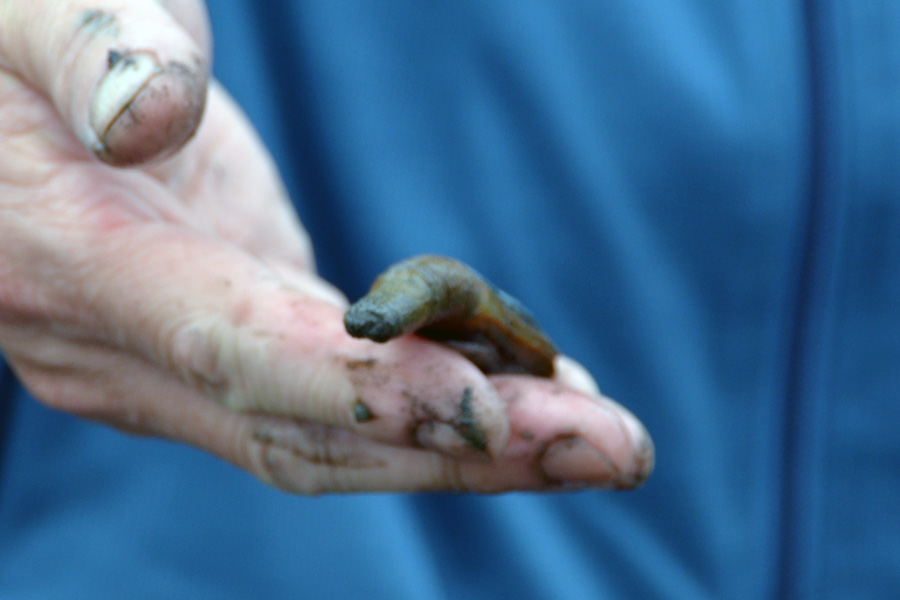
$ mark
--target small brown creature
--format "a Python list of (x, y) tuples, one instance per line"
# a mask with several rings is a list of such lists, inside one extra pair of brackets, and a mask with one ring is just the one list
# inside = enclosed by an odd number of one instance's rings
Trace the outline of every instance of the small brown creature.
[(515, 372), (550, 377), (554, 374), (553, 360), (557, 352), (555, 346), (540, 329), (531, 314), (514, 298), (493, 286), (468, 266), (456, 260), (439, 256), (425, 255), (408, 259), (394, 265), (377, 278), (368, 294), (349, 308), (344, 319), (346, 330), (353, 336), (384, 342), (401, 335), (415, 332), (424, 337), (446, 343), (462, 353), (486, 373)]

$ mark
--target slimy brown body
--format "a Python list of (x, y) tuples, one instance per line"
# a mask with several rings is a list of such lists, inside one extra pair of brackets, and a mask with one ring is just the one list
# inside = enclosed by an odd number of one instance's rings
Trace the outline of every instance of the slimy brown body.
[(490, 284), (470, 267), (456, 260), (440, 256), (426, 255), (409, 259), (396, 264), (379, 276), (366, 296), (350, 307), (345, 316), (345, 327), (351, 335), (383, 342), (404, 334), (415, 333), (450, 345), (465, 355), (487, 373), (518, 372), (547, 377), (553, 376), (553, 359), (557, 353), (555, 346), (540, 329), (534, 319), (518, 301)]

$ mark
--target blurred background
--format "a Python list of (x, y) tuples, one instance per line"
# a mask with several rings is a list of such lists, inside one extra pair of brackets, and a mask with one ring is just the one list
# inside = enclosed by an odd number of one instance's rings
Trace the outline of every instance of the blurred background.
[(387, 265), (417, 253), (439, 253), (462, 259), (525, 303), (562, 349), (590, 368), (604, 392), (630, 408), (646, 424), (656, 443), (657, 470), (640, 491), (485, 497), (437, 494), (297, 498), (267, 488), (247, 475), (189, 448), (131, 437), (45, 410), (2, 381), (19, 398), (7, 410), (0, 505), (0, 582), (10, 591), (40, 589), (50, 599), (87, 587), (109, 597), (224, 597), (545, 598), (886, 598), (900, 587), (900, 441), (900, 314), (900, 9), (891, 2), (732, 0), (703, 5), (685, 0), (612, 3), (581, 0), (251, 2), (211, 0), (216, 75), (245, 109), (273, 154), (315, 244), (320, 272), (355, 300)]

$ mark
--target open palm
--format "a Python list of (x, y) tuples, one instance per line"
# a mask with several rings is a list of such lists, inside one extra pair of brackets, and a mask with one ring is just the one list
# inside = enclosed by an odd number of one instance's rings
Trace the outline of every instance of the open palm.
[[(55, 19), (57, 44), (29, 34), (27, 9), (16, 35), (3, 33), (0, 84), (0, 348), (29, 391), (48, 405), (135, 432), (182, 440), (211, 451), (286, 489), (302, 492), (445, 489), (495, 491), (597, 485), (633, 488), (652, 469), (652, 446), (641, 424), (621, 406), (590, 392), (591, 383), (569, 359), (560, 359), (557, 381), (509, 375), (485, 377), (474, 365), (445, 347), (410, 335), (383, 345), (351, 338), (343, 330), (344, 297), (315, 274), (308, 238), (297, 220), (270, 158), (241, 113), (217, 84), (205, 85), (203, 7), (188, 1), (160, 3), (144, 0), (108, 12), (80, 10), (77, 2), (51, 3), (73, 20)], [(127, 96), (125, 106), (97, 106), (96, 76), (132, 57), (156, 61), (162, 74), (148, 89), (154, 92)], [(123, 169), (109, 164), (135, 163), (174, 151), (195, 131), (205, 92), (205, 114), (193, 139), (176, 154), (148, 166)], [(473, 429), (485, 443), (472, 444)], [(119, 54), (119, 48), (151, 48)]]

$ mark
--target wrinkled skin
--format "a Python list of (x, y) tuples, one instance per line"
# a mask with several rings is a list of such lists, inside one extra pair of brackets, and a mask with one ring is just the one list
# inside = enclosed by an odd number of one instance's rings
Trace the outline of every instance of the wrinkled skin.
[[(108, 2), (0, 0), (0, 287), (0, 348), (26, 387), (46, 405), (137, 433), (177, 439), (212, 452), (289, 491), (312, 493), (375, 490), (462, 490), (492, 492), (519, 489), (564, 489), (590, 486), (629, 488), (641, 484), (653, 467), (653, 447), (643, 427), (626, 409), (599, 395), (590, 377), (572, 360), (557, 356), (553, 381), (518, 375), (485, 376), (471, 362), (440, 344), (407, 335), (385, 344), (351, 338), (343, 328), (344, 296), (316, 275), (308, 238), (296, 218), (271, 160), (240, 111), (216, 83), (207, 81), (209, 37), (203, 5), (189, 0)], [(122, 56), (135, 58), (125, 70)]]

